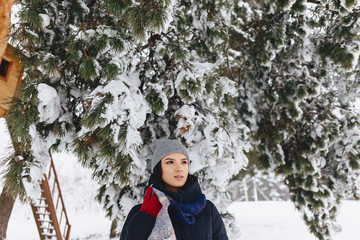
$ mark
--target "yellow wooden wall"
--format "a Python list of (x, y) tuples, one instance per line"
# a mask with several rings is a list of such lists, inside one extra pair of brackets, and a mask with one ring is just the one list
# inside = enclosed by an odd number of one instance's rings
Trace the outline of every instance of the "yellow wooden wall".
[(18, 58), (14, 57), (13, 51), (13, 47), (9, 45), (8, 44), (3, 57), (6, 61), (10, 62), (10, 65), (9, 70), (7, 75), (7, 79), (4, 78), (0, 76), (0, 118), (4, 115), (6, 111), (9, 107), (9, 105), (7, 104), (14, 95), (14, 91), (19, 85), (21, 81), (23, 73), (23, 67), (20, 63)]

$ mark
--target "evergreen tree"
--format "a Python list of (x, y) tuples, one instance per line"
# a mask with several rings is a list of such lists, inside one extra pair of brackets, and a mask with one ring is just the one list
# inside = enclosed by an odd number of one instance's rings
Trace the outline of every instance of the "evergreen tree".
[[(95, 1), (78, 1), (22, 0), (19, 15), (19, 22), (12, 26), (12, 44), (24, 55), (22, 59), (25, 69), (23, 84), (8, 113), (9, 130), (19, 145), (14, 154), (22, 159), (22, 165), (10, 159), (5, 184), (5, 190), (14, 196), (35, 198), (40, 194), (39, 183), (50, 160), (47, 152), (67, 149), (76, 153), (84, 166), (93, 169), (93, 176), (101, 185), (97, 199), (103, 203), (109, 217), (123, 221), (132, 206), (142, 200), (142, 189), (149, 175), (146, 166), (150, 156), (149, 145), (155, 138), (170, 137), (179, 139), (189, 148), (193, 162), (191, 172), (198, 176), (206, 196), (215, 202), (220, 211), (226, 214), (226, 208), (231, 202), (227, 183), (230, 177), (240, 171), (248, 161), (243, 151), (248, 149), (247, 138), (248, 130), (234, 110), (233, 100), (236, 94), (237, 83), (226, 76), (226, 55), (228, 47), (228, 33), (232, 4), (225, 1), (117, 1), (113, 0)], [(229, 230), (229, 235), (234, 239), (237, 232), (233, 221), (229, 215), (225, 222)]]
[[(164, 137), (178, 138), (188, 147), (194, 160), (190, 170), (198, 176), (206, 194), (224, 214), (230, 201), (228, 180), (247, 164), (246, 150), (256, 158), (257, 168), (276, 172), (284, 177), (296, 207), (304, 213), (304, 219), (313, 233), (320, 239), (331, 239), (331, 231), (336, 229), (336, 211), (340, 200), (346, 196), (359, 197), (360, 191), (356, 186), (359, 176), (359, 117), (351, 105), (359, 92), (358, 71), (359, 46), (357, 37), (359, 9), (355, 1), (239, 1), (143, 0), (139, 1), (93, 0), (22, 0), (18, 23), (12, 26), (12, 42), (23, 55), (22, 59), (25, 69), (23, 84), (8, 113), (9, 129), (14, 141), (16, 158), (9, 160), (4, 189), (14, 196), (37, 198), (39, 191), (39, 182), (49, 162), (48, 151), (67, 149), (76, 153), (84, 166), (93, 169), (93, 176), (101, 185), (98, 196), (111, 218), (123, 221), (131, 206), (142, 200), (142, 189), (149, 174), (146, 167), (150, 153), (149, 145), (155, 138)], [(231, 219), (226, 220), (231, 239), (236, 238), (236, 230)]]
[(348, 196), (359, 199), (359, 160), (360, 156), (359, 141), (360, 132), (359, 125), (359, 113), (355, 111), (353, 105), (359, 91), (358, 71), (359, 41), (357, 34), (359, 30), (359, 7), (355, 1), (255, 1), (239, 2), (233, 12), (230, 48), (232, 76), (239, 82), (240, 90), (237, 108), (243, 120), (252, 131), (252, 144), (257, 168), (275, 172), (284, 176), (295, 206), (303, 213), (303, 217), (311, 232), (319, 239), (331, 239), (331, 233), (337, 229), (336, 216), (340, 200)]

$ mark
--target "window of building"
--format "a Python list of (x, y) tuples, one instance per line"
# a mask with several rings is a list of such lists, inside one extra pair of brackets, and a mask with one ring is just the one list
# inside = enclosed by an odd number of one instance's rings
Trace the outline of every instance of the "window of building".
[(7, 80), (7, 75), (10, 69), (10, 62), (6, 60), (3, 58), (0, 65), (0, 79)]

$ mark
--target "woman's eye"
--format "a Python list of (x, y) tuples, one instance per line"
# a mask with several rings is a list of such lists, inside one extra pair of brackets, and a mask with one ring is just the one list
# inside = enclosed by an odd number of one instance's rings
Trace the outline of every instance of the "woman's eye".
[(187, 161), (182, 161), (183, 164), (187, 164), (189, 162)]
[(172, 164), (174, 162), (172, 161), (167, 161), (166, 164)]

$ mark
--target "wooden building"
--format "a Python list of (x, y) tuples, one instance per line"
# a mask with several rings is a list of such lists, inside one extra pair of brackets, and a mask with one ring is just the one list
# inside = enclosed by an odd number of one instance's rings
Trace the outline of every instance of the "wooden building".
[(23, 67), (20, 63), (19, 59), (15, 57), (14, 52), (14, 48), (8, 44), (5, 51), (4, 55), (1, 61), (0, 68), (0, 117), (4, 116), (5, 112), (9, 107), (8, 103), (14, 95), (16, 88), (20, 85), (23, 73)]

